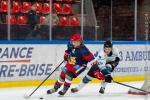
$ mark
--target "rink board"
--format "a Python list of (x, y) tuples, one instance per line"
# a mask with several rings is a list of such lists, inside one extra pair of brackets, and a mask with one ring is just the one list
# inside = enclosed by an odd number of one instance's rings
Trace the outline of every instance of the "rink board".
[[(63, 54), (67, 47), (66, 46), (67, 42), (65, 41), (42, 42), (36, 41), (21, 42), (19, 41), (4, 41), (0, 43), (0, 87), (4, 87), (25, 86), (31, 86), (36, 85), (36, 86), (52, 72), (59, 64), (63, 59)], [(150, 49), (149, 42), (114, 42), (114, 46), (118, 48), (121, 61), (118, 66), (114, 71), (112, 74), (115, 80), (120, 81), (137, 81), (144, 80), (145, 72), (149, 71), (150, 69)], [(103, 48), (103, 42), (85, 42), (86, 45), (92, 53), (94, 53), (99, 50)], [(53, 84), (58, 77), (61, 69), (61, 66), (49, 79), (44, 85), (49, 85)], [(88, 69), (76, 79), (75, 78), (74, 83), (78, 83), (86, 73)], [(94, 79), (93, 82), (98, 82), (100, 81)], [(61, 65), (64, 66), (64, 64)]]

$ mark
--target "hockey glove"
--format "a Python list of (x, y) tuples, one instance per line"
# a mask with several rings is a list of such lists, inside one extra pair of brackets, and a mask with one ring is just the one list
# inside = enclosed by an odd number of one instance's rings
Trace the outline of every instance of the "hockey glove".
[(69, 54), (67, 50), (66, 50), (64, 55), (64, 59), (66, 62)]
[(118, 58), (117, 56), (115, 59), (115, 62), (119, 62), (120, 60), (119, 56)]
[(98, 70), (95, 70), (93, 73), (96, 78), (100, 80), (102, 80), (106, 77)]
[(110, 74), (106, 74), (108, 75), (105, 75), (105, 82), (111, 83), (113, 79)]
[(114, 62), (112, 64), (113, 69), (119, 64), (120, 58), (118, 57), (116, 57)]

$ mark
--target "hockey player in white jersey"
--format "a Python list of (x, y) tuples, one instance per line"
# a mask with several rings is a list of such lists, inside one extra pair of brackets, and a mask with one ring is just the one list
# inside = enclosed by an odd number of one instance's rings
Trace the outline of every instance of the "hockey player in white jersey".
[(72, 94), (73, 93), (77, 92), (81, 89), (88, 83), (93, 79), (91, 78), (96, 78), (100, 80), (102, 80), (101, 87), (99, 91), (99, 93), (102, 93), (103, 95), (106, 85), (108, 84), (106, 83), (111, 83), (112, 80), (111, 73), (118, 64), (120, 60), (119, 55), (118, 49), (112, 46), (114, 45), (110, 42), (112, 41), (106, 41), (104, 44), (104, 45), (103, 49), (95, 53), (95, 59), (87, 65), (91, 67), (87, 74), (80, 83), (77, 87), (71, 89)]

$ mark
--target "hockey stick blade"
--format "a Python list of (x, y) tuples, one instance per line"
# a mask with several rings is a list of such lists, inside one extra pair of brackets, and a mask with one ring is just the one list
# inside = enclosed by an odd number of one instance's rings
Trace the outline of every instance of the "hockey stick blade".
[(129, 85), (125, 84), (115, 81), (112, 81), (115, 83), (128, 87), (138, 90), (144, 92), (148, 94), (150, 94), (150, 92), (146, 91), (142, 89), (137, 88)]
[(23, 96), (25, 99), (29, 99), (30, 97), (28, 95), (24, 94)]

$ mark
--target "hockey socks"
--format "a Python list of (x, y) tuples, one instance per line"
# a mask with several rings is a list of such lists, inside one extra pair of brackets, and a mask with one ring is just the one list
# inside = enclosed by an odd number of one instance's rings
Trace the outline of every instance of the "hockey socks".
[(47, 90), (47, 94), (51, 94), (55, 92), (57, 92), (57, 91), (61, 86), (63, 84), (58, 81), (57, 80), (54, 86), (54, 88)]
[(70, 87), (71, 83), (65, 82), (64, 84), (64, 88), (60, 91), (57, 93), (61, 96), (62, 96), (67, 92)]

